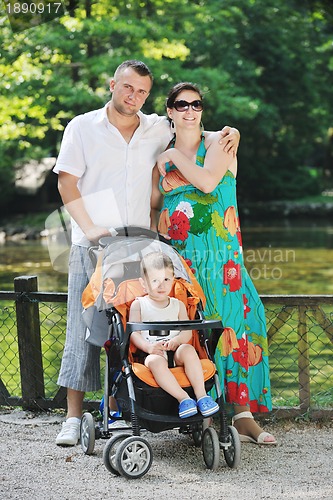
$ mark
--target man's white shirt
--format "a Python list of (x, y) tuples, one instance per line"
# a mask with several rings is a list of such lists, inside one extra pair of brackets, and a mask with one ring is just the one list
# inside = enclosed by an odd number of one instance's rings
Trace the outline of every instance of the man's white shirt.
[[(139, 111), (140, 124), (134, 133), (129, 143), (125, 141), (118, 129), (111, 124), (107, 117), (107, 104), (104, 108), (86, 113), (75, 117), (66, 127), (56, 165), (53, 169), (55, 173), (66, 172), (79, 178), (78, 185), (85, 207), (94, 224), (107, 228), (111, 227), (140, 226), (150, 228), (150, 202), (152, 183), (152, 171), (159, 154), (165, 150), (172, 136), (168, 120), (156, 114), (147, 115)], [(72, 243), (83, 246), (91, 246), (76, 222), (72, 220)]]

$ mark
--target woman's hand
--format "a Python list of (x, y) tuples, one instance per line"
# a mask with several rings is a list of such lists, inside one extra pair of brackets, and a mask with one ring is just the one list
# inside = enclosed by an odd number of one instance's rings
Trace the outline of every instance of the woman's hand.
[(219, 144), (223, 145), (223, 150), (227, 153), (233, 155), (234, 157), (236, 156), (240, 140), (240, 134), (238, 130), (229, 126), (225, 126), (221, 131), (221, 139), (219, 140)]
[(165, 177), (166, 173), (166, 166), (165, 168), (166, 163), (174, 164), (173, 163), (172, 158), (174, 149), (173, 148), (167, 150), (160, 154), (158, 158), (157, 157), (157, 162), (156, 164), (158, 168), (159, 172), (161, 176)]

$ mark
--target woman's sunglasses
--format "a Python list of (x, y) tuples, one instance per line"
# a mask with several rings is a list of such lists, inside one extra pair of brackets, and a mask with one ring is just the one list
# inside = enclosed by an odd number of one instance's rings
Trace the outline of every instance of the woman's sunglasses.
[(184, 100), (178, 100), (174, 102), (173, 107), (179, 112), (184, 112), (188, 110), (190, 106), (191, 106), (194, 111), (199, 112), (203, 110), (203, 102), (200, 100), (195, 100), (190, 103)]

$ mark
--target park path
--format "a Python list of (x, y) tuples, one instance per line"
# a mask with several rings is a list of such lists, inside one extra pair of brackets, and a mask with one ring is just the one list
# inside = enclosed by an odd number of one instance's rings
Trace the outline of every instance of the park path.
[(323, 423), (281, 422), (269, 425), (266, 429), (273, 432), (278, 440), (278, 446), (272, 447), (242, 444), (240, 468), (233, 470), (228, 468), (222, 457), (217, 471), (206, 470), (201, 451), (195, 447), (189, 436), (179, 435), (176, 430), (157, 434), (146, 433), (153, 449), (153, 464), (147, 474), (139, 480), (129, 480), (111, 475), (103, 465), (102, 453), (105, 441), (97, 440), (93, 456), (84, 455), (80, 446), (68, 448), (57, 447), (53, 442), (63, 419), (63, 414), (35, 414), (18, 410), (0, 410), (0, 498), (4, 500), (90, 500), (139, 500), (188, 500), (250, 500), (254, 499), (287, 500), (297, 499), (316, 500), (333, 499), (333, 422)]

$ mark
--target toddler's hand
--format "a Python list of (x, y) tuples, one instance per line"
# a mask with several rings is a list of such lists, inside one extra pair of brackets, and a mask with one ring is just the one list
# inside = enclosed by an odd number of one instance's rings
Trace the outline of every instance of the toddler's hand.
[(166, 350), (173, 351), (174, 351), (178, 348), (180, 344), (179, 343), (176, 339), (171, 339), (165, 343), (165, 346)]
[(164, 341), (159, 341), (157, 342), (151, 343), (149, 347), (149, 354), (153, 354), (163, 356), (164, 358), (164, 353), (166, 350), (165, 344)]

